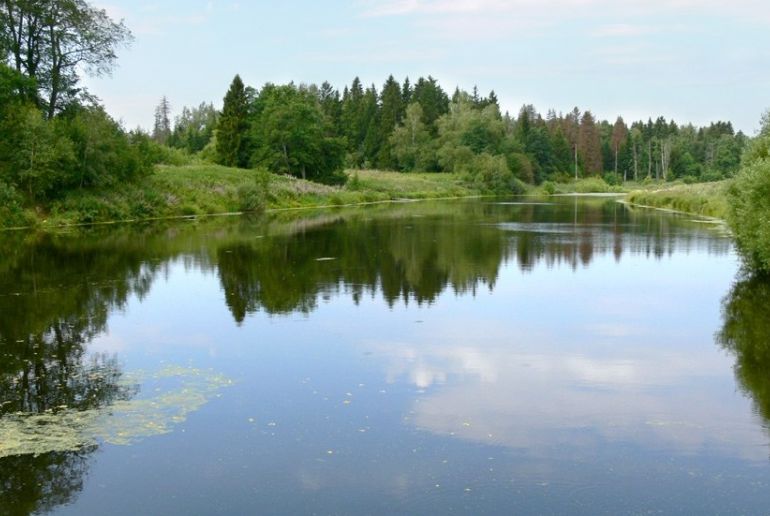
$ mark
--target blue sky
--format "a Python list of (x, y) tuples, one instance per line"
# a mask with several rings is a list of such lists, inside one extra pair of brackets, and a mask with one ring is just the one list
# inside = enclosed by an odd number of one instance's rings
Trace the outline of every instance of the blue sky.
[(532, 103), (543, 113), (549, 108), (567, 112), (576, 106), (610, 120), (621, 114), (628, 120), (660, 115), (701, 125), (713, 120), (729, 120), (746, 133), (754, 135), (761, 113), (770, 106), (770, 3), (765, 0), (578, 0), (337, 0), (311, 1), (182, 0), (152, 1), (107, 0), (95, 3), (116, 18), (123, 18), (135, 36), (134, 44), (120, 52), (119, 63), (112, 77), (86, 80), (89, 89), (103, 100), (109, 112), (130, 128), (151, 126), (154, 107), (162, 95), (168, 95), (176, 114), (184, 106), (212, 100), (218, 107), (233, 76), (239, 72), (247, 84), (258, 87), (267, 82), (329, 82), (341, 89), (357, 75), (367, 84), (381, 85), (390, 73), (400, 80), (432, 75), (448, 90), (477, 86), (485, 94), (494, 88), (504, 109), (516, 113), (523, 103)]

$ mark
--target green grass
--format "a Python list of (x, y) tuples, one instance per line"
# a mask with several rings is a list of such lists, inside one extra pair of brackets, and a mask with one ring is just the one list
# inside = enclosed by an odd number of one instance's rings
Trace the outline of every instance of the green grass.
[(180, 166), (158, 166), (154, 174), (137, 182), (110, 189), (71, 192), (45, 209), (36, 209), (38, 224), (43, 227), (191, 216), (282, 209), (337, 206), (405, 199), (420, 199), (473, 196), (483, 193), (464, 184), (459, 175), (442, 173), (403, 173), (367, 170), (347, 171), (350, 178), (346, 186), (334, 187), (258, 171), (238, 169), (206, 164)]
[(725, 219), (728, 211), (727, 192), (730, 181), (726, 180), (717, 182), (692, 184), (678, 184), (655, 189), (633, 191), (627, 195), (626, 199), (629, 203), (642, 206), (674, 210), (704, 216)]
[[(611, 185), (599, 177), (590, 177), (586, 178), (582, 178), (577, 181), (561, 182), (553, 182), (549, 181), (538, 187), (532, 193), (539, 194), (552, 194), (548, 191), (553, 189), (553, 194), (571, 194), (576, 193), (580, 194), (595, 193), (625, 193), (630, 191), (630, 182), (623, 185)], [(546, 183), (550, 183), (547, 187)]]

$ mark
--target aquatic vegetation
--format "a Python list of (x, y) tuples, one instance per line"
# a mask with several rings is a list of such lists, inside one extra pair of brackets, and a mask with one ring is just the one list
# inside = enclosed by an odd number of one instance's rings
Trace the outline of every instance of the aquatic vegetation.
[(205, 370), (175, 366), (171, 366), (151, 375), (140, 373), (128, 375), (124, 381), (131, 383), (158, 383), (160, 391), (152, 397), (118, 401), (108, 406), (85, 410), (74, 410), (64, 406), (41, 413), (14, 413), (0, 418), (0, 433), (3, 437), (0, 447), (0, 458), (19, 455), (39, 455), (44, 453), (74, 451), (101, 443), (120, 445), (129, 445), (145, 438), (170, 432), (219, 393), (221, 389), (232, 384), (231, 380), (219, 374)]

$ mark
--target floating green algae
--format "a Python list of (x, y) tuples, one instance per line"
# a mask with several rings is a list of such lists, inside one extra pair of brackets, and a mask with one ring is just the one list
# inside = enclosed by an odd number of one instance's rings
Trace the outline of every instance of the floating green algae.
[(153, 397), (118, 401), (106, 407), (80, 411), (61, 407), (41, 413), (16, 413), (0, 417), (0, 458), (19, 455), (37, 455), (53, 452), (77, 451), (85, 447), (105, 443), (120, 445), (130, 445), (144, 438), (172, 432), (175, 426), (185, 421), (190, 414), (198, 410), (219, 393), (221, 389), (232, 384), (231, 380), (217, 373), (193, 368), (171, 366), (151, 375), (136, 373), (130, 377), (130, 383), (143, 383), (174, 384), (170, 387), (156, 387)]

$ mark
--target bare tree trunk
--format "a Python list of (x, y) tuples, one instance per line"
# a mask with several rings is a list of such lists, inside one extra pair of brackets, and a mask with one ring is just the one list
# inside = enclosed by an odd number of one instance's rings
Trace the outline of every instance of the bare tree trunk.
[(291, 172), (288, 154), (287, 148), (285, 143), (282, 144), (283, 150), (284, 158), (288, 173), (291, 174)]
[(638, 152), (637, 145), (634, 141), (633, 145), (633, 149), (634, 169), (634, 180), (638, 182)]
[(671, 146), (670, 139), (661, 144), (661, 164), (663, 176), (664, 180), (667, 180), (667, 173), (670, 166), (670, 162)]
[(577, 182), (578, 178), (578, 153), (577, 144), (575, 144), (574, 147), (574, 161), (575, 179)]
[(651, 179), (652, 173), (652, 142), (651, 139), (648, 143), (648, 172), (647, 177)]

